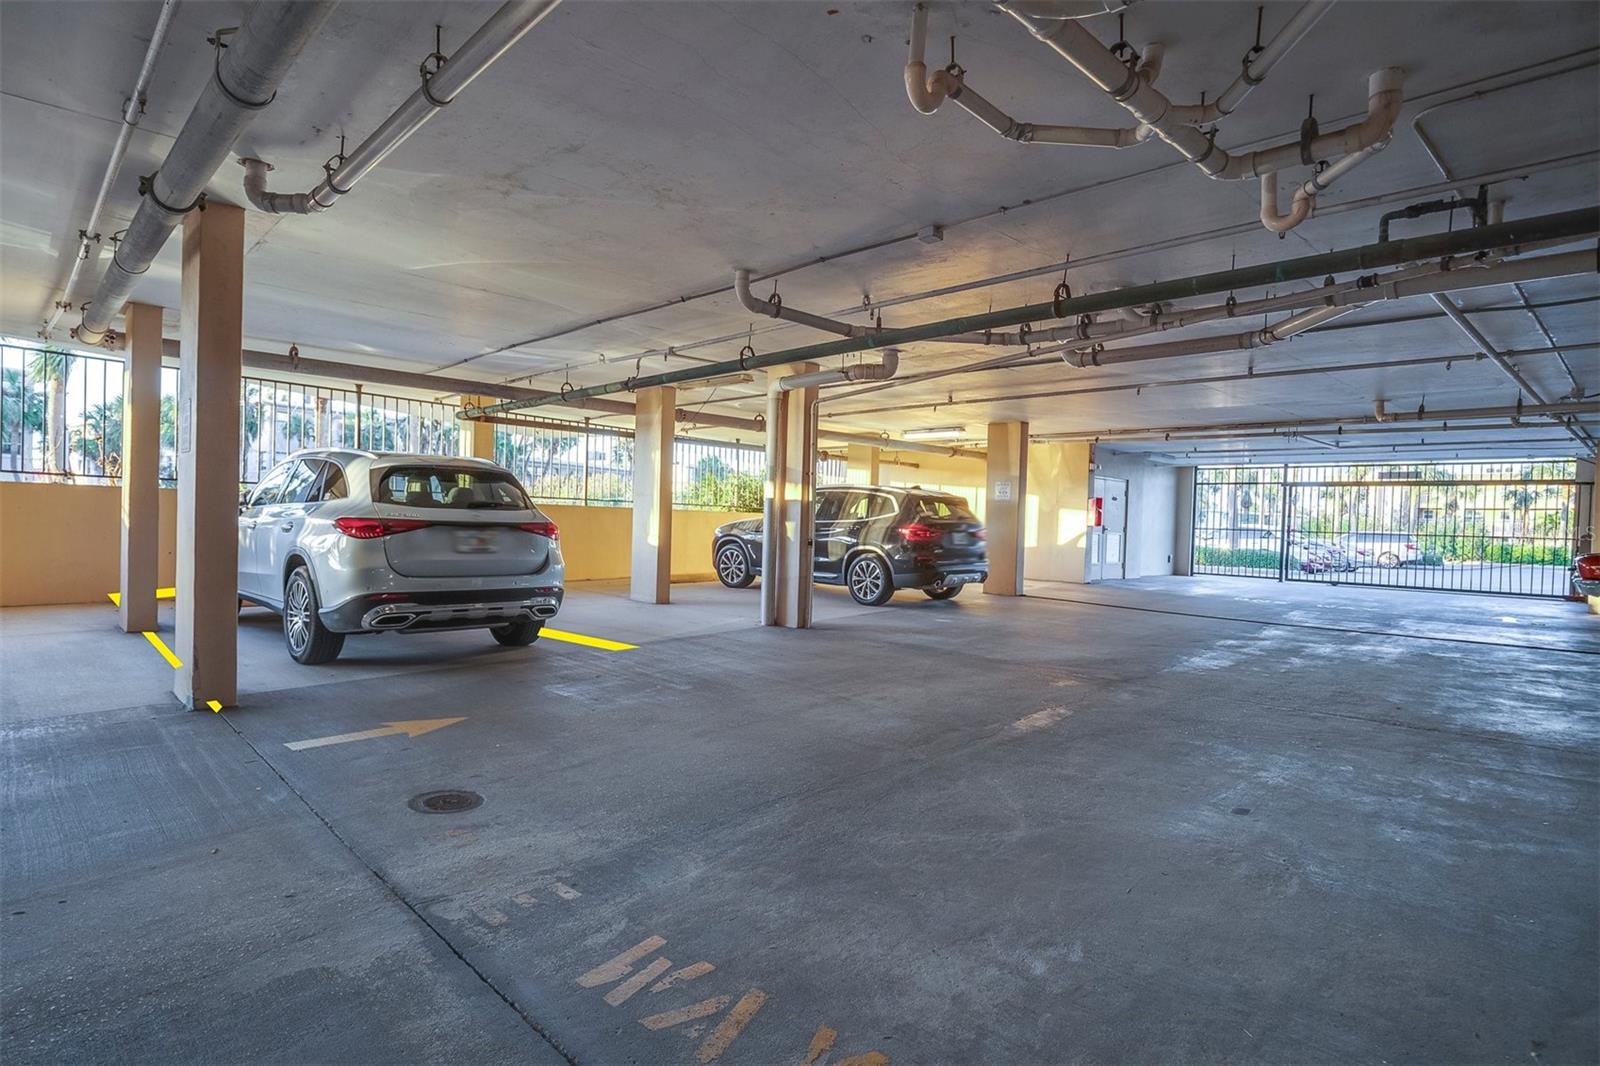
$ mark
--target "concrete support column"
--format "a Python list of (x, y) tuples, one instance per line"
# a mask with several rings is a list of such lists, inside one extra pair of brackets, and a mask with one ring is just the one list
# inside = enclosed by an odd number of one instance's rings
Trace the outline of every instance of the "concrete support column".
[[(491, 460), (495, 460), (495, 424), (482, 421), (458, 421), (460, 435), (458, 453), (463, 457), (481, 458)], [(480, 407), (496, 401), (485, 397), (469, 395), (463, 395), (458, 398), (463, 406), (471, 405)]]
[(673, 442), (676, 420), (675, 389), (669, 386), (641, 389), (636, 395), (634, 456), (633, 461), (633, 546), (630, 576), (630, 598), (640, 602), (662, 604), (670, 602)]
[(182, 234), (180, 374), (177, 435), (178, 478), (176, 620), (173, 650), (182, 665), (175, 670), (174, 693), (187, 708), (203, 709), (213, 702), (227, 707), (237, 702), (237, 601), (238, 523), (244, 214), (242, 208), (218, 203), (185, 215)]
[(849, 444), (847, 451), (847, 483), (855, 485), (880, 485), (880, 463), (881, 449), (873, 445)]
[(1028, 453), (1028, 424), (1024, 422), (989, 423), (988, 432), (985, 526), (988, 540), (989, 576), (983, 587), (986, 594), (1021, 596), (1024, 590)]
[(816, 463), (817, 388), (778, 390), (777, 383), (780, 377), (817, 371), (817, 364), (798, 364), (771, 371), (768, 376), (767, 451), (761, 590), (762, 625), (809, 629), (812, 620), (814, 557), (814, 487)]
[(1190, 576), (1192, 572), (1194, 521), (1194, 502), (1196, 478), (1196, 469), (1192, 467), (1179, 467), (1176, 471), (1174, 538), (1173, 553), (1173, 575)]
[(163, 344), (161, 307), (130, 302), (125, 309), (127, 339), (124, 366), (121, 466), (122, 495), (119, 600), (119, 625), (126, 632), (154, 631), (157, 627), (156, 589), (158, 584), (159, 554), (160, 373)]

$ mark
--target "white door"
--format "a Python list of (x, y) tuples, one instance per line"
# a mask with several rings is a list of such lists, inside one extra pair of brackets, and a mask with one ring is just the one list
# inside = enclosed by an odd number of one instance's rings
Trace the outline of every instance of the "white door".
[(1097, 476), (1093, 480), (1092, 496), (1100, 501), (1100, 525), (1090, 527), (1088, 543), (1087, 580), (1094, 581), (1123, 578), (1125, 574), (1125, 558), (1128, 482), (1124, 479)]

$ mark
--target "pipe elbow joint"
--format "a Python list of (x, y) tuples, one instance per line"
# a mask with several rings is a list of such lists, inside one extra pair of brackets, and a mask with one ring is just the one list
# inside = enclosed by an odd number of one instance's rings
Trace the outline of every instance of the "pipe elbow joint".
[(931, 77), (927, 76), (925, 63), (919, 60), (906, 63), (904, 74), (905, 86), (908, 98), (915, 109), (921, 114), (930, 115), (936, 112), (948, 94), (948, 76), (942, 71), (938, 71)]

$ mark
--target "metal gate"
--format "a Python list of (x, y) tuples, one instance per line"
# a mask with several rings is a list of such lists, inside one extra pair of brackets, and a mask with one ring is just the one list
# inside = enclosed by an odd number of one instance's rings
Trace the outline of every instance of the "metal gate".
[(1478, 463), (1408, 463), (1320, 466), (1201, 468), (1196, 475), (1193, 572), (1412, 589), (1542, 596), (1566, 595), (1573, 552), (1588, 545), (1589, 484), (1579, 483), (1573, 459)]

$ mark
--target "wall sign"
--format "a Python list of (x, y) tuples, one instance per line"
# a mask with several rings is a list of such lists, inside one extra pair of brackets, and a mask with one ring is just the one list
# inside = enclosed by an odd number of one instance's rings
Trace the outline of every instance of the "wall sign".
[(1009, 480), (1001, 480), (995, 482), (993, 488), (993, 498), (1002, 501), (1010, 501), (1013, 497), (1013, 483)]

